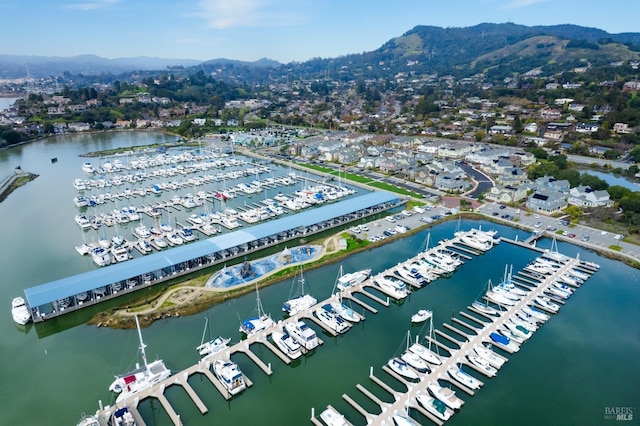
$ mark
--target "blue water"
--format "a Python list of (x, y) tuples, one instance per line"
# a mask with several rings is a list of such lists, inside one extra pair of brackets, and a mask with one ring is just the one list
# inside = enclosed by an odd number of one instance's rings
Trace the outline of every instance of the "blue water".
[(605, 181), (610, 185), (617, 185), (625, 187), (634, 191), (640, 191), (640, 180), (636, 179), (631, 180), (626, 178), (622, 176), (617, 176), (611, 173), (606, 173), (598, 171), (590, 170), (580, 170), (580, 173), (584, 173), (595, 176)]

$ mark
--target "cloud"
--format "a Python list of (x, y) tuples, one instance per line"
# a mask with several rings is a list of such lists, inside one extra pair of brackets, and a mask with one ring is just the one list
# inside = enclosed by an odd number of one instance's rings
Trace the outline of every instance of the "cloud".
[(117, 3), (121, 0), (89, 0), (79, 3), (72, 4), (68, 6), (71, 9), (83, 11), (87, 11), (107, 8)]
[(235, 27), (280, 26), (292, 25), (304, 21), (304, 16), (298, 11), (294, 11), (294, 7), (299, 6), (300, 2), (265, 0), (200, 0), (196, 15), (207, 22), (208, 26), (214, 29), (226, 29)]
[(530, 6), (533, 5), (550, 1), (551, 0), (512, 0), (504, 6), (504, 9), (517, 9)]

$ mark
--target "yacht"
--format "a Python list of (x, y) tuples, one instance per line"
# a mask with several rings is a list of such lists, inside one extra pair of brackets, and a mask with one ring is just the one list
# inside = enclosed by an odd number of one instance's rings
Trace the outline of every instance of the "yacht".
[(75, 216), (75, 220), (78, 225), (83, 229), (85, 229), (91, 227), (91, 222), (87, 216), (83, 214), (79, 214)]
[(456, 366), (450, 366), (447, 371), (450, 377), (459, 383), (465, 386), (470, 389), (474, 390), (479, 389), (482, 383), (477, 379), (462, 370), (462, 367)]
[(406, 285), (403, 281), (394, 278), (390, 278), (386, 276), (380, 275), (374, 278), (374, 282), (386, 293), (390, 295), (396, 299), (402, 299), (406, 297), (409, 293), (408, 289)]
[(418, 343), (415, 343), (409, 347), (410, 351), (416, 354), (421, 358), (430, 364), (435, 365), (441, 365), (442, 362), (439, 357), (427, 348), (422, 345)]
[(332, 330), (340, 334), (344, 333), (351, 328), (351, 324), (338, 315), (331, 307), (330, 304), (326, 304), (315, 310), (315, 313), (319, 320)]
[(352, 424), (346, 420), (345, 417), (332, 407), (328, 406), (320, 415), (321, 420), (328, 426), (349, 426)]
[(137, 363), (134, 370), (124, 374), (117, 376), (109, 387), (109, 390), (119, 394), (115, 401), (119, 403), (127, 399), (167, 378), (171, 375), (171, 371), (167, 369), (162, 360), (157, 360), (147, 364), (147, 362), (145, 350), (146, 346), (143, 341), (137, 316), (135, 316), (136, 324), (140, 345), (141, 356), (144, 364), (141, 368)]
[(390, 369), (399, 375), (403, 377), (416, 382), (419, 378), (418, 374), (411, 368), (407, 362), (397, 357), (394, 357), (389, 360), (387, 364)]
[(432, 311), (423, 309), (420, 309), (416, 314), (412, 315), (411, 320), (412, 323), (421, 323), (425, 321), (430, 318), (431, 318), (432, 314)]
[(242, 373), (237, 364), (230, 360), (216, 359), (214, 362), (213, 367), (214, 373), (221, 383), (229, 393), (231, 395), (235, 395), (241, 392), (247, 387)]
[(15, 297), (12, 301), (12, 307), (11, 311), (13, 319), (16, 323), (21, 325), (25, 325), (31, 320), (31, 316), (29, 310), (23, 297)]
[(470, 235), (463, 235), (459, 237), (459, 241), (464, 245), (483, 252), (490, 250), (492, 247), (492, 243), (488, 241), (482, 241)]
[(337, 281), (336, 287), (341, 290), (345, 290), (361, 283), (369, 277), (371, 273), (371, 269), (365, 269), (345, 274), (340, 276)]
[(82, 165), (82, 170), (86, 173), (92, 174), (95, 173), (95, 169), (91, 162), (84, 162)]
[(307, 350), (311, 350), (315, 348), (319, 345), (319, 342), (315, 331), (307, 326), (303, 321), (290, 321), (285, 324), (285, 329), (289, 335), (297, 341), (301, 346)]
[(448, 407), (453, 410), (462, 408), (463, 401), (456, 396), (454, 391), (450, 388), (441, 386), (437, 381), (434, 383), (432, 383), (427, 386), (428, 392), (434, 397), (442, 402)]
[(451, 409), (446, 406), (444, 402), (427, 394), (421, 393), (416, 394), (416, 399), (420, 405), (437, 418), (443, 421), (447, 421), (453, 413)]
[(283, 353), (292, 359), (297, 359), (302, 355), (301, 346), (291, 335), (276, 330), (272, 332), (271, 336), (273, 340)]
[(99, 266), (106, 266), (111, 264), (112, 261), (111, 252), (101, 247), (97, 247), (92, 249), (91, 254), (93, 261)]
[(111, 252), (113, 256), (117, 262), (122, 262), (128, 260), (129, 260), (129, 253), (127, 248), (123, 246), (118, 246), (120, 247), (115, 247), (111, 249)]

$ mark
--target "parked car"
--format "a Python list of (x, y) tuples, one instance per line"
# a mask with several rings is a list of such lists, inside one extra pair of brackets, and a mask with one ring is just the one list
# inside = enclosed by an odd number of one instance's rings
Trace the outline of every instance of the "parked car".
[(507, 207), (504, 205), (500, 205), (499, 209), (500, 207), (500, 209), (504, 209)]

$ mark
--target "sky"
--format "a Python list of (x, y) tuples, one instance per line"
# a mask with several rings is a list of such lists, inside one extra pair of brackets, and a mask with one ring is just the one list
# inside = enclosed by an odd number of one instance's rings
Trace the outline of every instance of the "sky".
[(284, 63), (304, 61), (313, 58), (329, 58), (375, 50), (390, 39), (400, 36), (417, 25), (429, 25), (441, 27), (466, 27), (485, 22), (498, 23), (511, 22), (524, 25), (574, 24), (602, 29), (610, 33), (640, 32), (640, 1), (633, 0), (392, 0), (0, 0), (0, 13), (3, 17), (0, 33), (0, 54), (50, 56), (71, 56), (91, 54), (107, 58), (146, 56), (150, 57), (205, 60), (223, 58), (251, 61), (266, 57)]

